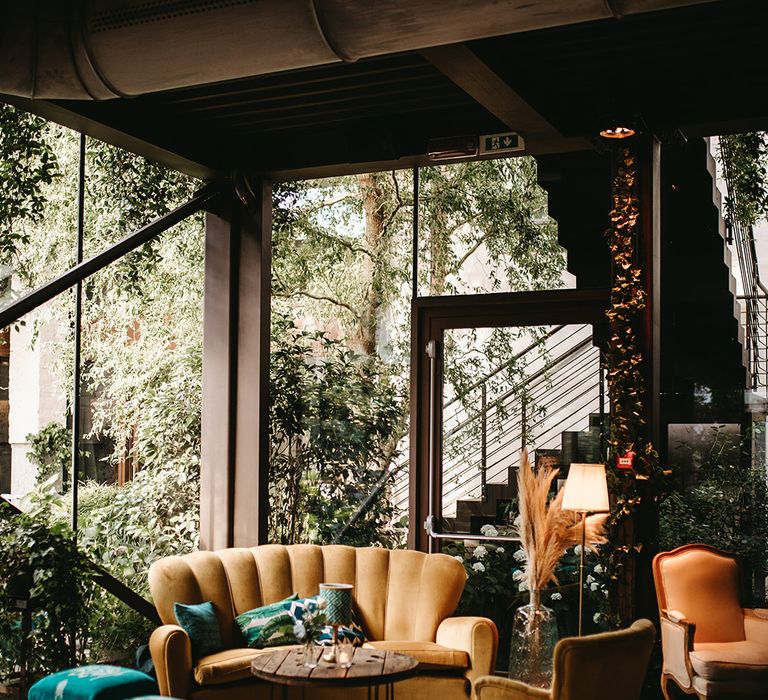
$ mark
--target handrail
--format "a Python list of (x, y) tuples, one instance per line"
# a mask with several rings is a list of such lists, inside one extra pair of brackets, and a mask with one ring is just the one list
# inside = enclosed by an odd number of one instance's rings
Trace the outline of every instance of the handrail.
[[(595, 374), (599, 383), (600, 373), (589, 370), (592, 361), (584, 350), (590, 347), (592, 340), (589, 336), (575, 343), (555, 358), (548, 359), (545, 365), (504, 392), (501, 396), (488, 400), (487, 417), (489, 421), (500, 409), (500, 402), (507, 406), (509, 397), (517, 394), (523, 388), (535, 383), (538, 387), (531, 395), (534, 402), (549, 390), (539, 382), (544, 378), (557, 376), (569, 372), (559, 386), (554, 404), (558, 404), (555, 411), (534, 421), (530, 426), (534, 430), (559, 413), (574, 408), (574, 401), (559, 405), (569, 393), (578, 392), (574, 399), (579, 405), (563, 420), (569, 424), (564, 429), (562, 420), (558, 427), (562, 430), (571, 428), (571, 421), (575, 415), (589, 409), (592, 400), (581, 401), (592, 389), (580, 390), (586, 380), (592, 388)], [(504, 462), (505, 457), (490, 459), (521, 437), (518, 418), (501, 418), (504, 433), (510, 437), (501, 445), (497, 444), (487, 454), (487, 481), (499, 476), (498, 466)], [(461, 490), (473, 479), (477, 477), (477, 469), (482, 470), (482, 463), (470, 458), (465, 466), (452, 474), (452, 480), (459, 480), (458, 484), (450, 485), (447, 493), (442, 494), (442, 498)], [(479, 413), (463, 419), (443, 436), (446, 441), (482, 417)], [(557, 347), (573, 339), (585, 327), (579, 326), (564, 338), (557, 340), (553, 347)], [(458, 396), (446, 403), (445, 407), (449, 406), (465, 396), (473, 389), (480, 387), (483, 382), (477, 382)], [(465, 446), (471, 441), (471, 436), (453, 446), (460, 455)], [(396, 500), (401, 498), (407, 487), (403, 484), (392, 493)], [(561, 325), (552, 330), (546, 337), (551, 338), (566, 327)], [(391, 478), (403, 467), (405, 462), (390, 471), (387, 480)], [(518, 359), (539, 344), (533, 344), (514, 357)], [(486, 381), (504, 367), (509, 365), (514, 359), (484, 377)], [(463, 409), (459, 408), (451, 415), (458, 416)], [(571, 369), (575, 361), (577, 369)], [(470, 473), (469, 478), (461, 478)]]
[(461, 396), (456, 396), (445, 404), (444, 408), (446, 408), (467, 394), (483, 384), (486, 384), (489, 379), (508, 367), (516, 361), (533, 350), (539, 347), (542, 342), (551, 337), (557, 332), (566, 327), (563, 325), (559, 325), (550, 330), (538, 340), (530, 344), (525, 348), (510, 359), (481, 378), (465, 389)]
[[(738, 319), (745, 326), (750, 378), (753, 390), (768, 386), (768, 304), (765, 299), (768, 294), (768, 290), (761, 280), (752, 226), (738, 218), (738, 206), (728, 206), (726, 223), (730, 236), (728, 242), (733, 243), (736, 250), (742, 284), (743, 294), (739, 299), (744, 301), (744, 321)], [(729, 198), (737, 200), (730, 157), (731, 149), (728, 137), (720, 137), (721, 162), (723, 167), (723, 177), (725, 181)]]
[[(113, 576), (99, 565), (86, 558), (89, 566), (94, 572), (93, 581), (127, 605), (136, 612), (157, 625), (162, 623), (154, 605)], [(6, 503), (16, 516), (24, 512), (17, 506), (2, 496), (0, 496), (0, 503)]]
[[(591, 338), (587, 338), (570, 348), (554, 360), (550, 361), (539, 370), (522, 381), (515, 384), (503, 394), (489, 402), (489, 405), (495, 405), (511, 396), (516, 394), (518, 390), (545, 376), (548, 371), (558, 364), (585, 347), (591, 345), (592, 341)], [(476, 416), (471, 416), (460, 423), (445, 434), (443, 438), (447, 438), (474, 420)], [(463, 395), (464, 397), (469, 391), (468, 389)], [(451, 402), (445, 404), (446, 408)], [(451, 401), (457, 400), (457, 397)]]

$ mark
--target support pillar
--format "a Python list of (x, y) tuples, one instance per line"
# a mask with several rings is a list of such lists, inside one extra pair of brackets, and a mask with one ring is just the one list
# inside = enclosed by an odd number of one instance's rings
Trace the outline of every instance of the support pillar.
[[(640, 227), (638, 243), (638, 258), (642, 270), (646, 304), (638, 336), (639, 345), (643, 360), (644, 383), (646, 388), (645, 421), (646, 436), (653, 444), (662, 460), (666, 452), (666, 426), (662, 424), (661, 398), (662, 392), (661, 380), (662, 344), (661, 328), (662, 306), (661, 269), (661, 144), (655, 137), (651, 137), (638, 148)], [(637, 557), (634, 581), (634, 617), (656, 619), (658, 615), (651, 563), (658, 549), (658, 504), (654, 503), (647, 482), (638, 484), (644, 497), (637, 513), (637, 539), (643, 546)]]
[(267, 542), (268, 478), (268, 409), (271, 267), (271, 184), (259, 179), (238, 195), (233, 192), (223, 195), (206, 215), (205, 292), (204, 300), (201, 489), (200, 499), (201, 549), (214, 549), (233, 546), (252, 546)]

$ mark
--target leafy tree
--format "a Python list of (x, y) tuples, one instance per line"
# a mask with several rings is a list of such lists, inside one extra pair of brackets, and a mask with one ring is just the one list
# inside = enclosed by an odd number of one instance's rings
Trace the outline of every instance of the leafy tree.
[(48, 125), (44, 120), (0, 103), (0, 263), (12, 265), (19, 246), (28, 244), (30, 236), (16, 225), (22, 221), (40, 221), (44, 214), (46, 199), (44, 192), (45, 185), (50, 185), (58, 174), (57, 159), (48, 136)]
[[(373, 487), (390, 458), (395, 429), (401, 417), (403, 401), (387, 378), (370, 358), (357, 355), (322, 332), (299, 331), (289, 318), (280, 315), (274, 324), (271, 372), (272, 403), (270, 413), (270, 534), (272, 540), (283, 542), (308, 541), (333, 542), (358, 504)], [(382, 490), (375, 505), (344, 536), (344, 542), (352, 544), (395, 543), (398, 538), (389, 525), (392, 510)]]

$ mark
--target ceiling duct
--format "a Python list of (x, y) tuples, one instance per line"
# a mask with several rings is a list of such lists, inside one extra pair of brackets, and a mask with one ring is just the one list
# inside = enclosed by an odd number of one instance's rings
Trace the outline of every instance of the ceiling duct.
[(512, 33), (700, 3), (704, 0), (425, 0), (228, 0), (0, 0), (0, 93), (43, 99), (108, 99), (239, 78), (436, 46)]

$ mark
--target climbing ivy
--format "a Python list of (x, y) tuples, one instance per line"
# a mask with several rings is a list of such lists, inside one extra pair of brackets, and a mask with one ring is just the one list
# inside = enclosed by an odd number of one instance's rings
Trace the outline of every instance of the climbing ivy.
[(748, 227), (754, 226), (759, 219), (768, 217), (768, 140), (765, 132), (748, 132), (745, 133), (721, 136), (719, 140), (720, 144), (719, 158), (728, 181), (728, 193), (725, 199), (725, 212), (727, 220), (739, 222)]
[[(607, 521), (614, 534), (609, 543), (601, 548), (600, 555), (606, 575), (614, 581), (631, 574), (626, 569), (645, 544), (636, 537), (631, 521), (641, 508), (658, 502), (665, 495), (668, 472), (661, 469), (656, 449), (645, 433), (646, 388), (642, 370), (644, 358), (638, 344), (637, 329), (646, 305), (646, 293), (643, 287), (643, 273), (638, 263), (637, 244), (640, 214), (637, 181), (636, 155), (632, 148), (622, 148), (617, 154), (615, 173), (612, 182), (612, 209), (610, 213), (610, 226), (606, 233), (612, 264), (611, 306), (606, 313), (609, 323), (609, 336), (607, 345), (608, 391), (611, 407), (611, 422), (609, 438), (609, 461), (607, 471), (610, 490), (614, 497), (614, 505)], [(633, 469), (617, 470), (614, 459), (634, 452)]]

